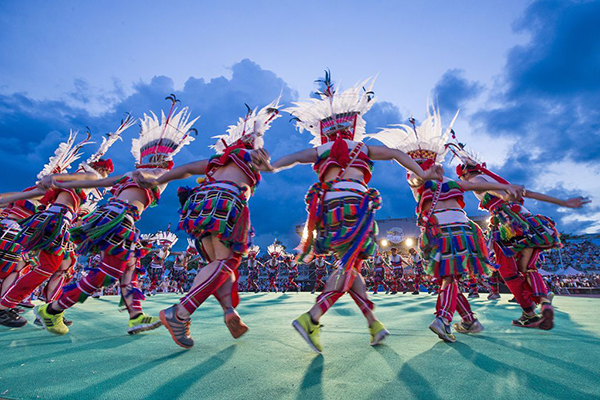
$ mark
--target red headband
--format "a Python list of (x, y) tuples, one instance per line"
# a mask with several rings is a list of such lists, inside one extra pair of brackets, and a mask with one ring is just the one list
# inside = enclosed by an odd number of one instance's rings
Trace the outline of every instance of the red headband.
[(108, 170), (109, 174), (113, 172), (114, 168), (113, 163), (111, 159), (101, 159), (97, 161), (90, 163), (90, 166), (95, 169), (102, 168)]

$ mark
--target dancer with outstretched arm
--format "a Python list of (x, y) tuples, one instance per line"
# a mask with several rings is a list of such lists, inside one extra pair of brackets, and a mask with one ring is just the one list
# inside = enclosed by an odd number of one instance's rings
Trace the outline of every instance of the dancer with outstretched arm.
[(179, 189), (180, 200), (183, 204), (180, 213), (179, 228), (184, 230), (201, 244), (199, 251), (209, 263), (197, 273), (192, 288), (178, 303), (160, 312), (160, 317), (176, 344), (184, 348), (190, 348), (195, 344), (190, 332), (191, 316), (210, 295), (215, 295), (223, 309), (225, 323), (234, 338), (239, 338), (248, 330), (235, 309), (239, 302), (237, 291), (237, 269), (243, 256), (248, 253), (253, 233), (250, 221), (248, 201), (260, 180), (260, 174), (252, 161), (252, 153), (263, 146), (263, 135), (270, 125), (279, 115), (276, 100), (259, 111), (251, 110), (236, 125), (230, 126), (226, 134), (217, 136), (218, 141), (213, 147), (218, 154), (207, 160), (202, 160), (183, 165), (156, 179), (141, 176), (139, 182), (146, 187), (152, 187), (196, 175), (207, 175), (201, 184), (193, 189)]
[(374, 218), (375, 211), (381, 207), (381, 199), (377, 190), (368, 187), (374, 160), (394, 160), (424, 179), (433, 179), (440, 176), (435, 169), (425, 172), (402, 151), (380, 146), (367, 146), (362, 141), (365, 131), (364, 115), (371, 107), (375, 101), (371, 90), (373, 82), (365, 81), (343, 92), (335, 91), (328, 72), (323, 82), (325, 89), (317, 94), (321, 98), (307, 100), (287, 109), (295, 118), (299, 131), (307, 130), (315, 136), (311, 143), (315, 146), (283, 157), (271, 164), (260, 164), (275, 172), (290, 168), (299, 164), (312, 164), (320, 181), (311, 187), (305, 198), (309, 215), (305, 227), (307, 233), (301, 244), (300, 262), (309, 262), (317, 254), (334, 253), (339, 260), (339, 267), (328, 279), (325, 290), (317, 297), (316, 303), (309, 311), (293, 321), (293, 326), (313, 350), (320, 353), (323, 349), (319, 339), (320, 319), (345, 292), (350, 294), (367, 319), (372, 345), (378, 345), (389, 333), (373, 312), (374, 305), (368, 298), (366, 287), (360, 272), (363, 261), (373, 254), (377, 246), (376, 239), (377, 228)]

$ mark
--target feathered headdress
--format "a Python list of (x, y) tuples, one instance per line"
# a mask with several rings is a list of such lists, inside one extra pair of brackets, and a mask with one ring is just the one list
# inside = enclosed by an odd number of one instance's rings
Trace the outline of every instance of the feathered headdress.
[(186, 250), (187, 253), (192, 254), (197, 254), (198, 252), (196, 246), (195, 240), (191, 239), (192, 238), (187, 238), (188, 246)]
[(281, 244), (276, 241), (275, 242), (267, 247), (267, 251), (270, 256), (273, 256), (278, 257), (278, 256), (283, 254), (285, 249), (284, 248)]
[[(177, 113), (175, 105), (179, 100), (172, 94), (166, 98), (172, 102), (171, 107), (167, 117), (161, 109), (161, 121), (152, 111), (150, 116), (145, 114), (141, 121), (141, 129), (139, 139), (132, 139), (132, 153), (136, 161), (136, 167), (153, 167), (162, 165), (166, 163), (172, 166), (172, 158), (186, 145), (192, 142), (195, 139), (190, 135), (197, 131), (191, 127), (199, 117), (194, 118), (190, 122), (190, 115), (187, 106)], [(142, 162), (145, 158), (146, 162)]]
[[(466, 149), (466, 146), (462, 143), (457, 142), (455, 143), (448, 143), (446, 146), (459, 161), (459, 165), (457, 165), (456, 172), (459, 177), (464, 175), (469, 172), (477, 170), (479, 166), (486, 166), (485, 162), (482, 162), (479, 155), (470, 151)], [(453, 136), (454, 140), (455, 138), (454, 134)]]
[(370, 78), (340, 93), (335, 90), (331, 78), (330, 71), (325, 71), (325, 79), (316, 81), (325, 84), (325, 89), (316, 93), (319, 97), (318, 99), (310, 99), (300, 102), (293, 102), (294, 106), (284, 109), (294, 117), (298, 131), (308, 130), (315, 138), (310, 142), (315, 147), (338, 138), (362, 141), (365, 131), (366, 124), (363, 117), (376, 101), (372, 89), (375, 80)]
[(112, 161), (108, 160), (100, 160), (107, 152), (112, 145), (118, 140), (122, 140), (121, 135), (123, 132), (136, 123), (129, 113), (126, 117), (123, 121), (122, 119), (120, 125), (115, 132), (107, 134), (106, 137), (103, 137), (102, 142), (97, 151), (84, 162), (81, 163), (78, 170), (82, 170), (87, 172), (91, 172), (95, 171), (93, 167), (98, 165), (107, 169), (112, 170)]
[(410, 126), (405, 124), (393, 125), (397, 128), (387, 128), (368, 136), (378, 140), (388, 147), (393, 148), (398, 148), (406, 153), (417, 162), (423, 162), (427, 161), (431, 162), (442, 161), (447, 152), (446, 144), (448, 141), (452, 127), (458, 115), (458, 110), (450, 124), (444, 132), (439, 111), (432, 105), (428, 105), (427, 112), (427, 116), (420, 126), (416, 127), (416, 122), (413, 118), (409, 118)]
[(153, 240), (158, 242), (162, 245), (168, 244), (169, 246), (173, 246), (178, 240), (177, 236), (173, 233), (168, 231), (160, 231), (153, 235)]
[(262, 148), (264, 143), (263, 137), (265, 132), (270, 128), (272, 122), (281, 116), (278, 109), (279, 105), (280, 95), (278, 98), (257, 112), (257, 109), (252, 110), (246, 103), (247, 111), (246, 117), (240, 117), (237, 124), (229, 126), (226, 134), (214, 136), (217, 141), (212, 147), (218, 154), (223, 153), (227, 147), (240, 142), (251, 145), (254, 149)]
[(150, 242), (154, 242), (154, 234), (142, 234), (140, 235), (140, 239), (141, 241)]
[(260, 247), (257, 245), (252, 245), (248, 250), (248, 255), (251, 256), (256, 256), (258, 255), (260, 251)]
[(83, 146), (90, 143), (90, 134), (88, 133), (86, 138), (78, 144), (74, 144), (78, 133), (71, 130), (67, 141), (60, 144), (56, 150), (54, 156), (50, 157), (49, 162), (44, 167), (41, 172), (37, 175), (37, 179), (41, 179), (47, 175), (63, 173), (69, 169), (72, 163), (81, 157), (80, 151)]

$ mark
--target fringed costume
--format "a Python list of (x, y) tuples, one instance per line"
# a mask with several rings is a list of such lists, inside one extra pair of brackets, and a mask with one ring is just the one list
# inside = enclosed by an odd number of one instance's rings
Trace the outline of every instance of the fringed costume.
[[(488, 211), (491, 217), (488, 232), (490, 250), (494, 252), (499, 273), (523, 310), (524, 314), (520, 319), (512, 321), (515, 326), (539, 327), (543, 329), (551, 329), (553, 325), (553, 310), (549, 301), (542, 305), (543, 312), (546, 316), (541, 318), (534, 314), (536, 305), (541, 303), (541, 299), (547, 297), (548, 288), (537, 268), (537, 263), (543, 250), (562, 247), (560, 236), (552, 219), (542, 215), (534, 215), (523, 206), (523, 201), (506, 201), (488, 192), (480, 193), (474, 192), (479, 201), (479, 208)], [(509, 184), (506, 180), (487, 169), (486, 163), (480, 161), (478, 156), (470, 152), (460, 143), (450, 143), (449, 147), (461, 163), (456, 170), (458, 176), (465, 180), (469, 174), (471, 180), (475, 179), (487, 182)], [(518, 261), (524, 249), (532, 249), (533, 251), (527, 265), (527, 272), (519, 271)], [(497, 286), (491, 281), (492, 287)], [(496, 292), (495, 298), (499, 297)]]
[[(414, 197), (418, 204), (416, 211), (421, 232), (419, 243), (420, 252), (425, 264), (425, 272), (436, 278), (442, 287), (439, 293), (436, 309), (436, 318), (429, 328), (442, 339), (451, 342), (457, 340), (451, 333), (450, 323), (454, 313), (458, 311), (465, 326), (480, 325), (474, 317), (467, 299), (459, 290), (458, 283), (462, 276), (477, 276), (488, 273), (490, 264), (488, 252), (481, 229), (468, 218), (464, 210), (463, 190), (454, 180), (444, 177), (443, 181), (426, 181), (421, 186), (412, 188)], [(454, 117), (449, 127), (443, 131), (439, 111), (429, 106), (426, 118), (418, 128), (414, 120), (410, 120), (412, 126), (403, 124), (393, 128), (385, 129), (372, 136), (389, 146), (401, 149), (417, 162), (425, 170), (434, 165), (436, 161), (443, 161), (447, 152), (446, 143), (458, 112)], [(457, 206), (453, 208), (439, 208), (439, 201), (454, 201)]]
[[(131, 283), (121, 281), (124, 273), (136, 264), (134, 259), (142, 255), (138, 243), (140, 235), (135, 223), (140, 217), (141, 210), (128, 202), (128, 189), (143, 190), (146, 196), (143, 206), (147, 208), (158, 203), (160, 196), (166, 185), (153, 189), (141, 189), (132, 178), (134, 174), (130, 173), (115, 181), (111, 192), (113, 196), (106, 204), (98, 208), (84, 219), (82, 225), (71, 230), (72, 237), (77, 246), (77, 253), (102, 252), (102, 261), (77, 283), (66, 287), (62, 295), (56, 302), (51, 304), (52, 310), (69, 308), (78, 302), (83, 302), (93, 293), (102, 287), (108, 286), (117, 281), (126, 284)], [(133, 140), (132, 152), (136, 161), (136, 168), (157, 178), (173, 167), (172, 158), (186, 145), (194, 140), (191, 127), (198, 118), (191, 120), (187, 107), (177, 113), (175, 108), (176, 100), (170, 96), (172, 106), (167, 116), (162, 113), (160, 121), (155, 114), (140, 119), (141, 127), (139, 138)], [(141, 313), (135, 317), (130, 312), (130, 334), (158, 327), (160, 323), (158, 319)]]

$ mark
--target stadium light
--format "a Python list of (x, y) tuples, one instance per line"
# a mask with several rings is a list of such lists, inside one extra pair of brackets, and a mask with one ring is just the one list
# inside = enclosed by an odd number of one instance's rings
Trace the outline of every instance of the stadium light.
[(407, 238), (405, 242), (406, 246), (409, 247), (413, 246), (414, 243), (412, 238)]
[(383, 239), (380, 241), (380, 245), (383, 247), (384, 247), (388, 246), (388, 241), (387, 239)]

